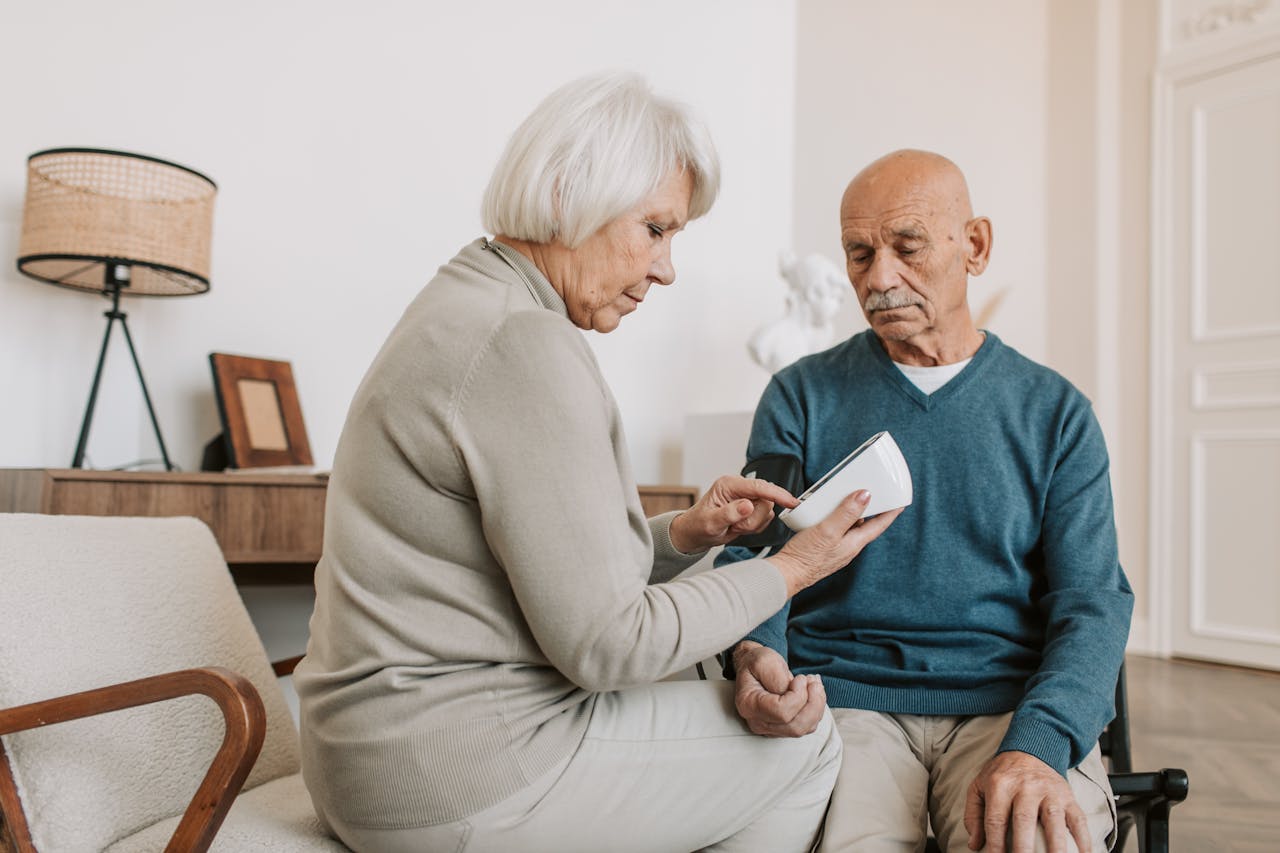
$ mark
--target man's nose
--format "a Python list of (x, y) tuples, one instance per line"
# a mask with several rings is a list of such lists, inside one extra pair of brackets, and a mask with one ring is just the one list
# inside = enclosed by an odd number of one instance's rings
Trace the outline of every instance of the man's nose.
[(881, 292), (893, 289), (899, 282), (896, 262), (886, 252), (877, 252), (871, 261), (865, 275), (866, 284), (872, 290)]

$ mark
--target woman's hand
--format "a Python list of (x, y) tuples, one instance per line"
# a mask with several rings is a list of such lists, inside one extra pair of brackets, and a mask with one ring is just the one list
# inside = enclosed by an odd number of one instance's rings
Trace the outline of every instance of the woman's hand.
[(671, 523), (670, 536), (672, 544), (678, 551), (688, 554), (696, 553), (717, 545), (727, 544), (739, 536), (762, 531), (772, 519), (774, 506), (793, 507), (797, 504), (795, 497), (781, 487), (764, 480), (729, 475), (718, 478), (694, 506), (677, 516)]
[(766, 558), (779, 569), (787, 583), (787, 593), (789, 597), (848, 565), (866, 545), (879, 536), (901, 512), (901, 508), (885, 512), (868, 519), (859, 519), (870, 499), (870, 492), (861, 490), (845, 498), (823, 521), (795, 535), (777, 553)]

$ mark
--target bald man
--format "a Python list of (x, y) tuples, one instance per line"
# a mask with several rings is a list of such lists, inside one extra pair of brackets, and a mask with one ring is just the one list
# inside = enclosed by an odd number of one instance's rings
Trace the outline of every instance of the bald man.
[[(841, 202), (841, 237), (849, 276), (871, 329), (778, 372), (760, 400), (747, 450), (747, 460), (791, 460), (807, 487), (873, 433), (890, 430), (913, 471), (914, 503), (845, 570), (809, 588), (735, 647), (726, 673), (737, 680), (736, 706), (753, 732), (796, 737), (816, 727), (825, 703), (831, 705), (844, 745), (843, 765), (827, 817), (822, 851), (922, 851), (929, 823), (944, 851), (1105, 851), (1115, 836), (1115, 807), (1096, 741), (1109, 719), (1134, 601), (1118, 560), (1106, 448), (1088, 400), (1060, 375), (1023, 357), (973, 322), (967, 299), (968, 279), (986, 269), (992, 246), (992, 223), (973, 214), (965, 179), (954, 163), (932, 152), (897, 151), (870, 164), (851, 181)], [(740, 547), (725, 550), (719, 565), (753, 555)], [(821, 688), (803, 678), (821, 675)]]

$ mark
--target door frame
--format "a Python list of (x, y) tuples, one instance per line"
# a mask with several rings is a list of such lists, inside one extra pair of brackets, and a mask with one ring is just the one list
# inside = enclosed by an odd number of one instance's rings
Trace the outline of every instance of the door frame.
[(1180, 176), (1174, 173), (1175, 148), (1174, 101), (1178, 88), (1206, 77), (1242, 68), (1280, 57), (1280, 32), (1245, 41), (1235, 41), (1212, 52), (1197, 51), (1190, 57), (1158, 65), (1153, 77), (1150, 323), (1149, 473), (1148, 478), (1149, 536), (1148, 599), (1149, 644), (1153, 653), (1170, 658), (1173, 650), (1173, 572), (1172, 568), (1174, 497), (1171, 490), (1172, 468), (1177, 450), (1173, 440), (1173, 381), (1172, 369), (1174, 338), (1172, 324), (1175, 253), (1183, 248), (1173, 241), (1173, 204)]

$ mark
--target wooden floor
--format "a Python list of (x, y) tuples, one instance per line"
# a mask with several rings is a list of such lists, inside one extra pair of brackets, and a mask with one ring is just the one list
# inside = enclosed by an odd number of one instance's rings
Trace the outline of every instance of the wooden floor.
[[(1185, 661), (1168, 661), (1130, 655), (1127, 664), (1132, 744), (1135, 770), (1181, 767), (1189, 773), (1190, 791), (1188, 799), (1172, 811), (1170, 849), (1176, 853), (1277, 853), (1280, 849), (1280, 674)], [(1137, 849), (1130, 840), (1127, 850)]]

